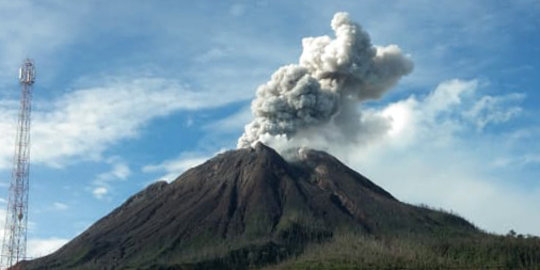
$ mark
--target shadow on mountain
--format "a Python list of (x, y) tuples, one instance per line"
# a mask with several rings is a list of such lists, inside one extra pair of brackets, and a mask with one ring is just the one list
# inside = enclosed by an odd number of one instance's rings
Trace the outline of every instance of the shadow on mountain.
[[(456, 215), (400, 202), (386, 191), (325, 152), (306, 150), (300, 159), (288, 162), (272, 149), (260, 143), (255, 147), (225, 152), (186, 172), (171, 183), (157, 182), (130, 198), (123, 204), (56, 252), (48, 256), (19, 264), (25, 269), (242, 269), (269, 266), (286, 269), (365, 269), (376, 269), (380, 266), (411, 265), (421, 269), (421, 260), (434, 259), (433, 264), (426, 261), (425, 266), (453, 265), (462, 261), (463, 251), (469, 252), (471, 263), (484, 251), (476, 248), (475, 243), (494, 241), (492, 245), (497, 247), (496, 237), (483, 233), (470, 223)], [(540, 261), (539, 240), (512, 245), (504, 239), (498, 252), (505, 252), (507, 247), (522, 248), (531, 264)], [(490, 256), (500, 257), (501, 253), (485, 251)], [(455, 260), (444, 261), (453, 255)], [(391, 265), (382, 264), (389, 260)]]

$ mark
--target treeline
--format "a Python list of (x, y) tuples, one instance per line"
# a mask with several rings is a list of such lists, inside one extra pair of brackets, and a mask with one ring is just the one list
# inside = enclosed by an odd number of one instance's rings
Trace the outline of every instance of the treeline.
[(290, 270), (341, 269), (339, 270), (353, 269), (468, 269), (540, 269), (540, 238), (531, 236), (527, 237), (514, 235), (500, 236), (486, 234), (470, 237), (454, 237), (448, 238), (441, 235), (437, 237), (407, 236), (387, 238), (353, 234), (342, 234), (323, 244), (308, 246), (302, 255), (288, 260), (278, 265), (266, 268), (268, 270), (286, 269)]

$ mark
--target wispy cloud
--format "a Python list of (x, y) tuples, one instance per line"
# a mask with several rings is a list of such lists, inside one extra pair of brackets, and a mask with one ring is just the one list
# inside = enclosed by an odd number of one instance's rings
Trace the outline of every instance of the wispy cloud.
[(88, 188), (92, 193), (95, 198), (99, 199), (103, 199), (108, 194), (109, 194), (112, 188), (112, 183), (118, 181), (122, 181), (126, 180), (132, 173), (130, 168), (125, 161), (118, 157), (112, 157), (105, 160), (111, 167), (109, 171), (98, 174), (96, 178), (92, 182), (91, 186)]
[(505, 96), (484, 96), (477, 102), (474, 105), (465, 115), (474, 121), (478, 129), (482, 129), (489, 124), (497, 124), (506, 122), (520, 114), (523, 110), (521, 107), (513, 104), (524, 100), (525, 94), (515, 93), (504, 95)]
[[(237, 96), (223, 96), (211, 90), (207, 91), (196, 91), (176, 80), (160, 78), (141, 78), (106, 81), (100, 86), (82, 88), (64, 95), (52, 102), (46, 106), (37, 105), (37, 110), (33, 112), (34, 122), (32, 128), (32, 161), (56, 167), (61, 167), (75, 160), (101, 160), (103, 151), (112, 145), (122, 140), (137, 137), (141, 129), (151, 120), (181, 110), (195, 110), (220, 106), (236, 100)], [(0, 104), (0, 125), (4, 134), (0, 139), (0, 168), (9, 167), (12, 154), (15, 119), (17, 112), (17, 103), (13, 101), (5, 101)]]
[(176, 179), (180, 175), (187, 170), (200, 164), (204, 162), (212, 156), (211, 154), (206, 154), (195, 152), (184, 152), (177, 158), (169, 160), (166, 160), (159, 164), (151, 165), (147, 165), (142, 168), (142, 172), (147, 173), (163, 173), (163, 175), (156, 180), (164, 180), (170, 182)]
[[(392, 126), (386, 137), (368, 145), (351, 145), (330, 147), (329, 151), (343, 159), (351, 166), (364, 174), (403, 200), (415, 203), (424, 203), (456, 211), (483, 228), (500, 233), (504, 233), (511, 229), (527, 233), (540, 234), (540, 218), (537, 214), (540, 210), (540, 188), (539, 184), (515, 183), (525, 180), (526, 175), (517, 171), (512, 175), (495, 173), (491, 164), (502, 158), (516, 156), (516, 145), (512, 146), (508, 144), (512, 137), (506, 133), (485, 133), (477, 129), (478, 121), (483, 121), (483, 126), (500, 124), (511, 119), (515, 114), (500, 119), (501, 112), (509, 112), (522, 109), (518, 102), (523, 98), (519, 93), (499, 96), (490, 96), (483, 93), (484, 87), (476, 81), (451, 80), (442, 83), (434, 90), (424, 97), (411, 96), (406, 99), (392, 103), (380, 109), (380, 113), (391, 120)], [(476, 108), (485, 107), (486, 97), (497, 100), (497, 106), (484, 109), (481, 114), (471, 113)], [(498, 119), (493, 121), (485, 121), (483, 119)]]
[(87, 3), (78, 3), (78, 5), (64, 5), (60, 2), (56, 1), (40, 2), (39, 5), (36, 1), (26, 0), (19, 1), (2, 1), (0, 4), (0, 16), (2, 20), (0, 27), (0, 85), (13, 80), (4, 80), (7, 78), (16, 77), (17, 69), (23, 59), (27, 57), (34, 57), (39, 59), (38, 66), (49, 67), (48, 71), (41, 74), (41, 78), (45, 77), (49, 78), (57, 74), (55, 70), (49, 68), (56, 65), (57, 58), (50, 58), (45, 56), (53, 54), (60, 48), (68, 46), (77, 38), (80, 32), (78, 29), (84, 25), (81, 20), (87, 7)]
[(54, 202), (53, 205), (53, 209), (59, 211), (63, 211), (69, 209), (69, 206), (66, 204), (59, 202)]
[(101, 186), (97, 186), (99, 187), (95, 187), (92, 191), (92, 195), (93, 194), (95, 198), (100, 199), (105, 198), (103, 197), (109, 193), (109, 192), (108, 188)]
[[(464, 78), (494, 76), (501, 77), (503, 70), (499, 67), (515, 68), (511, 61), (507, 61), (515, 56), (515, 46), (525, 41), (537, 31), (538, 4), (531, 0), (494, 3), (488, 0), (472, 1), (433, 1), (417, 0), (388, 2), (382, 9), (379, 1), (372, 0), (352, 1), (338, 2), (332, 1), (302, 2), (303, 7), (313, 12), (311, 16), (305, 18), (310, 25), (320, 27), (336, 11), (347, 10), (370, 32), (375, 43), (380, 44), (395, 43), (411, 54), (415, 64), (415, 71), (403, 80), (400, 87), (408, 89), (427, 88), (449, 78)], [(522, 72), (534, 77), (534, 71)], [(514, 77), (512, 81), (521, 80)]]
[(218, 120), (206, 126), (205, 128), (213, 132), (225, 133), (226, 132), (237, 132), (243, 130), (244, 126), (251, 121), (252, 117), (251, 109), (249, 105), (241, 108), (235, 113), (224, 118)]
[[(36, 238), (30, 237), (27, 242), (27, 251), (26, 255), (30, 258), (35, 258), (47, 255), (53, 252), (62, 246), (70, 240), (68, 239), (56, 237), (44, 238)], [(5, 228), (4, 230), (6, 212), (3, 206), (0, 210), (0, 241), (2, 241), (5, 233)], [(30, 231), (34, 230), (37, 225), (33, 222), (29, 221), (28, 226)]]
[(68, 239), (52, 237), (50, 238), (33, 238), (28, 240), (28, 245), (27, 256), (31, 258), (36, 258), (40, 257), (45, 256), (57, 250), (64, 245), (70, 240)]

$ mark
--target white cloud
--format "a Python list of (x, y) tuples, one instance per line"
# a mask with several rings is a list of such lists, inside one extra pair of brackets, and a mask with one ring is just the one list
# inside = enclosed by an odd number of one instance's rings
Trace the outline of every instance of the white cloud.
[[(498, 4), (483, 0), (477, 1), (427, 1), (423, 0), (401, 1), (394, 1), (386, 4), (384, 8), (380, 8), (380, 0), (347, 1), (347, 8), (355, 18), (361, 19), (363, 25), (372, 35), (374, 41), (381, 44), (392, 43), (398, 44), (406, 51), (411, 52), (415, 63), (415, 72), (402, 81), (401, 86), (428, 87), (448, 78), (474, 76), (478, 74), (485, 76), (490, 72), (500, 75), (498, 68), (511, 69), (516, 67), (507, 61), (499, 62), (503, 58), (513, 58), (517, 51), (512, 49), (521, 41), (520, 35), (515, 35), (516, 31), (504, 32), (507, 27), (520, 30), (532, 35), (536, 32), (535, 25), (537, 13), (531, 1), (514, 1), (512, 5)], [(343, 5), (332, 1), (319, 1), (318, 6), (311, 15), (304, 18), (311, 25), (315, 25), (320, 29), (331, 13), (343, 9)], [(516, 82), (524, 74), (516, 74)], [(527, 76), (534, 76), (534, 72), (530, 71)], [(303, 4), (310, 7), (310, 1)], [(450, 13), (454, 16), (445, 16)]]
[(5, 234), (5, 229), (6, 215), (7, 211), (6, 211), (5, 207), (1, 207), (0, 210), (0, 240), (2, 240), (2, 244)]
[(70, 207), (69, 206), (63, 203), (58, 202), (54, 202), (53, 205), (53, 209), (55, 210), (64, 211), (62, 210), (66, 210)]
[[(52, 67), (57, 59), (49, 56), (60, 48), (63, 48), (76, 40), (81, 32), (80, 28), (85, 25), (82, 20), (83, 16), (88, 5), (85, 3), (80, 3), (76, 5), (67, 5), (57, 1), (53, 1), (46, 3), (36, 3), (36, 1), (26, 0), (18, 1), (0, 1), (0, 16), (2, 20), (0, 27), (0, 84), (4, 84), (8, 81), (7, 78), (15, 78), (17, 70), (23, 59), (30, 56), (38, 59), (37, 65), (45, 64), (43, 66)], [(56, 70), (50, 69), (40, 74), (41, 78), (54, 76)]]
[(220, 59), (224, 57), (228, 54), (231, 53), (221, 48), (212, 48), (206, 52), (201, 55), (196, 57), (195, 60), (196, 61), (200, 63), (206, 63)]
[(540, 154), (536, 153), (524, 153), (526, 154), (515, 156), (507, 156), (496, 158), (492, 163), (493, 167), (510, 168), (519, 168), (523, 169), (525, 167), (529, 165), (540, 164)]
[(237, 4), (232, 5), (229, 10), (229, 13), (233, 16), (237, 17), (243, 15), (245, 13), (246, 9), (246, 7), (244, 5), (240, 4), (237, 3)]
[[(33, 113), (32, 134), (32, 161), (43, 163), (50, 166), (62, 167), (71, 162), (78, 160), (100, 160), (105, 149), (111, 145), (125, 139), (136, 137), (145, 124), (157, 117), (164, 116), (179, 110), (196, 110), (204, 108), (221, 106), (237, 99), (234, 95), (218, 95), (217, 90), (201, 91), (190, 90), (188, 86), (182, 85), (179, 81), (160, 78), (144, 78), (108, 80), (102, 86), (82, 88), (66, 94), (48, 104), (36, 104), (36, 109)], [(5, 133), (0, 139), (0, 168), (9, 168), (12, 157), (15, 119), (17, 112), (17, 101), (2, 101), (0, 105), (0, 126)]]
[(514, 102), (519, 102), (526, 98), (524, 94), (513, 93), (505, 96), (485, 96), (478, 100), (470, 110), (465, 113), (466, 116), (472, 119), (476, 124), (477, 128), (481, 130), (487, 125), (491, 123), (496, 124), (506, 122), (515, 117), (522, 112), (522, 108), (515, 105), (510, 105)]
[(475, 80), (469, 81), (465, 81), (454, 79), (455, 80), (446, 81), (438, 85), (436, 89), (432, 92), (425, 98), (423, 106), (422, 111), (429, 113), (431, 118), (435, 114), (443, 112), (453, 108), (453, 106), (460, 105), (463, 101), (463, 96), (466, 94), (473, 94), (476, 90), (478, 86), (478, 82)]
[(11, 160), (13, 153), (15, 149), (14, 141), (15, 135), (14, 129), (15, 121), (17, 114), (17, 107), (19, 104), (15, 101), (0, 100), (0, 129), (2, 132), (2, 136), (0, 136), (0, 169), (6, 168), (11, 165)]
[(97, 187), (92, 190), (93, 195), (98, 199), (102, 199), (107, 193), (108, 195), (108, 189), (106, 187), (100, 186), (101, 187)]
[(53, 237), (51, 238), (34, 238), (28, 240), (27, 249), (27, 257), (34, 258), (42, 257), (54, 252), (67, 243), (70, 239), (58, 238)]
[(102, 184), (108, 182), (116, 180), (124, 180), (131, 175), (131, 170), (127, 164), (124, 161), (117, 157), (107, 159), (107, 163), (111, 165), (111, 170), (107, 172), (99, 174), (94, 182)]
[(243, 129), (246, 124), (250, 122), (253, 116), (250, 109), (250, 106), (245, 106), (235, 113), (224, 118), (214, 122), (205, 127), (212, 131), (223, 133), (231, 132), (235, 132)]
[[(69, 239), (54, 237), (48, 238), (29, 238), (27, 242), (27, 251), (26, 256), (30, 258), (35, 258), (47, 255), (55, 251), (69, 241)], [(0, 207), (0, 242), (2, 244), (5, 231), (4, 228), (5, 224), (6, 210)], [(28, 230), (31, 231), (36, 227), (36, 224), (30, 221), (28, 223)]]
[(124, 162), (121, 158), (117, 157), (111, 157), (105, 161), (112, 167), (109, 171), (99, 174), (97, 176), (92, 182), (92, 186), (89, 188), (94, 196), (98, 199), (102, 199), (105, 195), (109, 194), (112, 188), (111, 183), (117, 181), (122, 181), (127, 179), (131, 174), (131, 170), (127, 163)]
[[(441, 83), (438, 87), (425, 97), (412, 96), (406, 99), (392, 103), (379, 110), (371, 109), (371, 113), (377, 113), (390, 119), (391, 125), (387, 135), (369, 144), (347, 145), (330, 145), (328, 151), (394, 194), (397, 198), (413, 203), (423, 203), (452, 210), (460, 214), (486, 230), (504, 234), (511, 229), (524, 233), (540, 234), (540, 184), (525, 182), (525, 175), (519, 173), (519, 168), (513, 173), (502, 173), (493, 169), (496, 162), (503, 163), (503, 158), (512, 157), (511, 162), (535, 162), (538, 155), (516, 154), (514, 145), (520, 146), (519, 141), (515, 142), (515, 134), (483, 133), (477, 129), (478, 121), (486, 119), (492, 119), (485, 124), (499, 124), (510, 120), (514, 115), (503, 119), (499, 117), (501, 113), (521, 109), (517, 104), (523, 97), (517, 94), (490, 97), (497, 106), (485, 105), (487, 95), (482, 95), (483, 87), (476, 81), (451, 80)], [(470, 113), (481, 107), (482, 114)]]
[(146, 173), (157, 172), (163, 173), (165, 174), (156, 180), (164, 180), (170, 182), (174, 180), (185, 171), (191, 168), (203, 163), (211, 157), (211, 155), (206, 155), (201, 153), (187, 152), (183, 152), (178, 158), (164, 161), (162, 163), (155, 165), (148, 165), (143, 167), (142, 171)]

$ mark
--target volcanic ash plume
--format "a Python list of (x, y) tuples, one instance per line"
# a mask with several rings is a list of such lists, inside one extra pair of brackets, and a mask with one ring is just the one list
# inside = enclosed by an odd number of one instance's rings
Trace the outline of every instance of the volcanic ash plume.
[(370, 133), (372, 128), (381, 128), (379, 121), (368, 119), (357, 110), (357, 105), (362, 101), (379, 98), (403, 76), (411, 72), (414, 65), (409, 58), (403, 55), (399, 47), (395, 45), (383, 47), (373, 46), (367, 33), (357, 24), (351, 21), (347, 13), (336, 13), (330, 24), (335, 33), (334, 39), (328, 36), (306, 38), (302, 39), (303, 51), (298, 64), (293, 64), (281, 67), (272, 76), (270, 81), (258, 88), (256, 98), (252, 103), (253, 121), (246, 126), (244, 134), (239, 138), (238, 147), (248, 147), (259, 141), (270, 143), (275, 139), (290, 141), (304, 137), (323, 136), (336, 138), (335, 133), (340, 133), (342, 137), (352, 140), (358, 140), (365, 133)]

